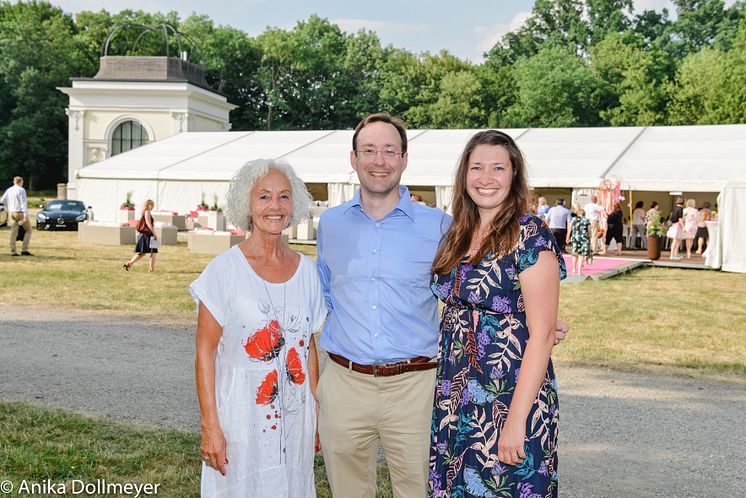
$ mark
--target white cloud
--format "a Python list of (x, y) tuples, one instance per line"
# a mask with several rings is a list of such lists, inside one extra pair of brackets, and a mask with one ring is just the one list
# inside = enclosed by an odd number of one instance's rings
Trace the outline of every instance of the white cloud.
[(423, 24), (410, 24), (382, 21), (362, 19), (331, 19), (330, 22), (339, 26), (344, 32), (355, 33), (361, 29), (365, 29), (375, 32), (378, 36), (406, 35), (418, 33), (428, 30), (428, 26)]
[(518, 30), (531, 15), (531, 12), (521, 11), (516, 14), (509, 23), (503, 23), (492, 26), (478, 26), (474, 28), (474, 33), (478, 39), (477, 48), (481, 54), (490, 50), (506, 33)]

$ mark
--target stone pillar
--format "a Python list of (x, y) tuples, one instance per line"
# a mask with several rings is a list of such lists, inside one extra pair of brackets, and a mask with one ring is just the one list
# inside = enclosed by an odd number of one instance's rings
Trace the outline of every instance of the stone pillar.
[(85, 146), (84, 141), (85, 137), (84, 129), (85, 131), (84, 120), (85, 116), (84, 111), (67, 108), (66, 113), (69, 119), (68, 128), (68, 180), (67, 193), (75, 197), (76, 185), (76, 172), (85, 166)]

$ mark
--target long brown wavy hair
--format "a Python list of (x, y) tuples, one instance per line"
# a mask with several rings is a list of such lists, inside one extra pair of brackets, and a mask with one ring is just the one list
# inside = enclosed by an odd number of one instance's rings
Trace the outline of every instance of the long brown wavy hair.
[(519, 220), (520, 216), (528, 212), (529, 191), (526, 176), (525, 160), (522, 153), (511, 137), (497, 130), (485, 130), (476, 134), (470, 139), (461, 155), (455, 176), (454, 190), (452, 207), (453, 213), (453, 220), (437, 251), (431, 271), (436, 274), (448, 273), (457, 266), (469, 249), (473, 233), (479, 229), (480, 217), (477, 206), (467, 192), (466, 179), (470, 157), (475, 148), (480, 145), (501, 146), (507, 151), (511, 161), (513, 176), (508, 196), (501, 205), (500, 209), (491, 222), (491, 226), (479, 250), (470, 258), (469, 263), (474, 264), (480, 261), (490, 252), (495, 256), (505, 255), (513, 249), (518, 241), (520, 227)]

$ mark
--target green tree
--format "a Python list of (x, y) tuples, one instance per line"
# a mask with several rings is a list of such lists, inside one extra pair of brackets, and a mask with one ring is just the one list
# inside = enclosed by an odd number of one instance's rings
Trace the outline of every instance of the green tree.
[(384, 63), (384, 51), (377, 36), (373, 32), (362, 30), (354, 35), (347, 37), (347, 46), (342, 63), (347, 83), (345, 105), (340, 108), (339, 122), (345, 127), (353, 128), (367, 114), (380, 111), (381, 69)]
[(613, 126), (633, 126), (663, 124), (665, 117), (665, 95), (657, 58), (663, 57), (654, 51), (645, 51), (642, 47), (644, 43), (641, 36), (629, 31), (625, 33), (612, 33), (591, 49), (591, 65), (596, 81), (596, 88), (594, 94), (594, 104), (604, 121)]
[[(266, 125), (268, 129), (316, 128), (323, 129), (349, 127), (359, 113), (354, 106), (361, 101), (370, 101), (370, 95), (359, 98), (361, 90), (370, 90), (370, 86), (358, 87), (359, 79), (351, 77), (351, 67), (347, 65), (360, 60), (359, 49), (356, 56), (355, 37), (343, 34), (338, 26), (316, 16), (312, 16), (306, 21), (299, 22), (291, 32), (274, 28), (266, 31), (256, 38), (262, 51), (262, 62), (259, 76), (266, 99)], [(371, 38), (362, 41), (363, 46), (375, 48), (376, 42)]]
[(675, 81), (668, 88), (670, 98), (668, 109), (671, 124), (725, 124), (746, 122), (746, 21), (743, 21), (731, 48), (728, 52), (706, 47), (684, 59), (677, 73)]
[(594, 79), (591, 71), (582, 58), (562, 47), (556, 46), (545, 46), (535, 56), (515, 63), (514, 74), (517, 90), (517, 98), (506, 114), (506, 125), (520, 127), (555, 127), (592, 126), (600, 124), (598, 114), (592, 104), (591, 96), (594, 90)]
[(431, 125), (436, 128), (473, 128), (486, 126), (486, 110), (480, 106), (483, 89), (477, 76), (471, 71), (448, 72), (440, 81), (440, 90), (438, 99), (430, 107), (429, 112)]
[(586, 6), (584, 0), (535, 0), (531, 15), (518, 30), (506, 33), (501, 40), (488, 53), (486, 58), (493, 64), (501, 65), (514, 63), (521, 59), (535, 56), (544, 45), (561, 46), (574, 53), (582, 53), (587, 50), (591, 33), (591, 29), (585, 17)]
[(194, 41), (199, 52), (197, 61), (205, 70), (207, 82), (213, 89), (225, 95), (230, 103), (239, 106), (231, 112), (230, 119), (233, 131), (250, 130), (261, 128), (265, 114), (261, 110), (265, 102), (259, 75), (262, 53), (259, 45), (244, 32), (230, 27), (215, 26), (212, 20), (205, 16), (194, 14), (181, 23), (179, 29)]
[(426, 52), (420, 57), (419, 76), (419, 83), (414, 100), (409, 102), (410, 107), (402, 115), (411, 127), (430, 128), (437, 126), (432, 115), (432, 106), (439, 100), (442, 90), (442, 82), (447, 74), (471, 70), (471, 64), (452, 55), (443, 49), (439, 54), (435, 55)]
[[(414, 54), (406, 50), (388, 46), (383, 49), (382, 62), (380, 69), (380, 83), (378, 98), (380, 110), (384, 110), (401, 117), (409, 108), (417, 103), (420, 87), (424, 84), (425, 76), (420, 59)], [(411, 127), (415, 126), (411, 123), (407, 123)]]
[(633, 5), (633, 0), (586, 0), (587, 12), (590, 36), (589, 43), (590, 48), (600, 42), (610, 34), (625, 32), (631, 25), (631, 16)]
[(726, 9), (723, 0), (674, 0), (677, 13), (677, 19), (671, 26), (672, 47), (676, 56), (683, 57), (698, 50), (703, 47), (715, 47), (717, 42), (727, 46), (736, 32), (740, 16), (738, 6)]
[(32, 1), (27, 3), (0, 2), (0, 176), (7, 179), (15, 175), (23, 175), (30, 189), (48, 188), (65, 179), (67, 160), (67, 119), (65, 115), (66, 96), (57, 90), (56, 86), (65, 86), (78, 69), (75, 64), (78, 48), (74, 41), (75, 27), (72, 17), (48, 3)]

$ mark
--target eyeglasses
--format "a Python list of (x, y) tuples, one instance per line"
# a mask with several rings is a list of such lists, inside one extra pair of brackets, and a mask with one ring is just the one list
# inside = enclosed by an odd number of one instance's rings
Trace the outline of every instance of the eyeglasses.
[(388, 159), (392, 159), (398, 156), (402, 156), (403, 152), (397, 151), (391, 148), (380, 149), (376, 149), (371, 147), (366, 147), (366, 148), (355, 150), (356, 155), (359, 156), (361, 155), (366, 158), (372, 158), (376, 156), (376, 154), (380, 152), (384, 158)]

